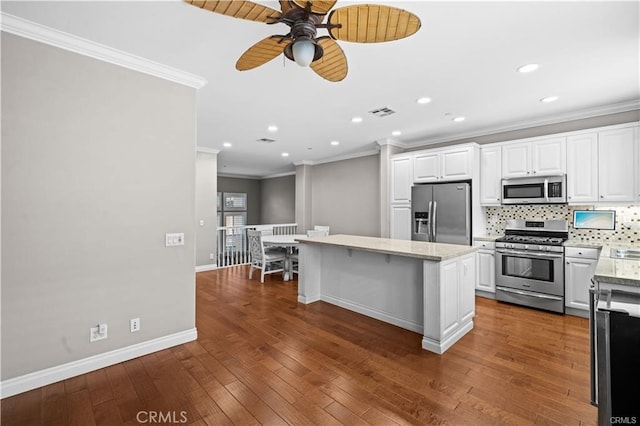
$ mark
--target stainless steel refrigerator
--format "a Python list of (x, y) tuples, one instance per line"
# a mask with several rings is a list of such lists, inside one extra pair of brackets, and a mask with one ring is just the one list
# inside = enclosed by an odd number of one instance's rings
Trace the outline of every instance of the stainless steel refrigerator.
[(466, 182), (460, 183), (422, 184), (417, 184), (412, 187), (412, 240), (446, 243), (466, 245), (471, 245), (471, 211), (470, 184)]

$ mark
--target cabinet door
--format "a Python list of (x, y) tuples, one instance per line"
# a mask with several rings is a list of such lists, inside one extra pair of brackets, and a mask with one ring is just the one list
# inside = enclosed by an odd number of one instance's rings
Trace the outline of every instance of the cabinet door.
[(394, 239), (411, 240), (411, 228), (412, 224), (411, 215), (411, 205), (392, 205), (390, 215), (390, 238)]
[(567, 156), (567, 197), (569, 203), (594, 202), (598, 200), (598, 137), (597, 133), (591, 133), (589, 134), (571, 136), (567, 138), (566, 146)]
[(452, 150), (448, 150), (442, 153), (441, 179), (450, 180), (454, 180), (471, 179), (472, 175), (472, 152), (471, 148), (462, 148), (464, 149)]
[(430, 182), (438, 180), (440, 176), (440, 166), (441, 152), (435, 153), (419, 154), (415, 156), (413, 165), (414, 171), (414, 182)]
[(478, 256), (478, 277), (476, 289), (488, 292), (495, 293), (495, 250), (480, 250), (477, 252)]
[(390, 194), (391, 203), (411, 203), (411, 187), (413, 182), (412, 163), (412, 156), (404, 156), (402, 157), (397, 157), (392, 159), (391, 164), (391, 171)]
[(502, 148), (502, 178), (520, 177), (530, 175), (530, 143), (518, 143), (516, 144), (504, 145)]
[(634, 201), (635, 174), (634, 172), (635, 166), (635, 142), (634, 138), (635, 132), (635, 128), (624, 128), (620, 129), (601, 132), (598, 134), (599, 176), (598, 184), (599, 190), (599, 200), (607, 202)]
[(481, 148), (480, 155), (481, 159), (480, 172), (480, 200), (481, 204), (499, 205), (501, 201), (501, 147), (493, 147)]
[(531, 170), (532, 174), (541, 175), (557, 175), (566, 173), (566, 137), (549, 138), (532, 142), (531, 151), (532, 159)]
[(595, 272), (597, 260), (590, 259), (566, 258), (565, 271), (565, 305), (572, 308), (584, 310), (589, 310), (589, 288), (591, 283), (591, 279)]

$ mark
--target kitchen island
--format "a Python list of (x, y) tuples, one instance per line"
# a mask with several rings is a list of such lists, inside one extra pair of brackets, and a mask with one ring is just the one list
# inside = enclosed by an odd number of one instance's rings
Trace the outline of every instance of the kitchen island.
[(422, 348), (436, 353), (441, 354), (473, 328), (473, 317), (475, 313), (476, 248), (469, 246), (346, 235), (332, 235), (300, 240), (298, 302), (307, 304), (321, 300), (377, 319), (422, 334)]

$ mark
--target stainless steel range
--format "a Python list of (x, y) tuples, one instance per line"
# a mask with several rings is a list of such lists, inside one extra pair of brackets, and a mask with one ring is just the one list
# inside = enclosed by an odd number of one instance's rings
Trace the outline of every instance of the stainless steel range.
[(564, 250), (563, 243), (568, 237), (568, 222), (564, 220), (507, 220), (505, 227), (505, 235), (496, 240), (496, 300), (552, 311), (564, 314), (564, 298), (565, 294), (564, 275)]

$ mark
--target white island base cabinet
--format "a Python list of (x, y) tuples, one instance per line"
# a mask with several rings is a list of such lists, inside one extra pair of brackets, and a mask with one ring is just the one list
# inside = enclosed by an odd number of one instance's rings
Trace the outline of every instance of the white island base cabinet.
[[(321, 300), (406, 329), (422, 334), (422, 348), (439, 354), (443, 353), (472, 328), (475, 311), (475, 294), (476, 268), (474, 247), (460, 246), (461, 255), (443, 260), (431, 260), (409, 254), (359, 247), (357, 242), (348, 247), (343, 244), (335, 245), (329, 243), (333, 237), (349, 237), (336, 235), (300, 241), (300, 273), (298, 285), (298, 302), (307, 304)], [(360, 240), (365, 239), (395, 242), (399, 240), (380, 239), (365, 237), (353, 237)], [(400, 241), (414, 247), (417, 242)], [(436, 247), (437, 243), (419, 243)], [(453, 245), (442, 244), (448, 248)]]

